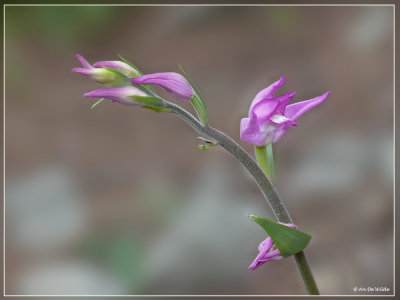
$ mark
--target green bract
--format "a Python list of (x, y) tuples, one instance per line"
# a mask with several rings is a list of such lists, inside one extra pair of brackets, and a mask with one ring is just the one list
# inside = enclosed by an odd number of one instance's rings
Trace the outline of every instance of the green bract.
[(253, 215), (249, 215), (249, 217), (260, 225), (267, 233), (273, 241), (279, 250), (281, 254), (285, 257), (295, 254), (303, 250), (308, 244), (311, 238), (311, 235), (299, 230), (283, 225), (265, 218)]
[(157, 112), (166, 112), (170, 111), (169, 109), (165, 108), (165, 103), (163, 99), (157, 97), (149, 96), (135, 96), (137, 95), (131, 97), (134, 98), (134, 99), (142, 103), (143, 103), (143, 108), (145, 108), (153, 110)]
[(178, 65), (179, 68), (186, 79), (188, 80), (195, 92), (194, 95), (190, 101), (195, 109), (198, 116), (203, 125), (206, 125), (208, 122), (208, 116), (205, 104), (203, 99), (199, 90), (195, 84), (191, 79), (185, 72), (182, 66)]

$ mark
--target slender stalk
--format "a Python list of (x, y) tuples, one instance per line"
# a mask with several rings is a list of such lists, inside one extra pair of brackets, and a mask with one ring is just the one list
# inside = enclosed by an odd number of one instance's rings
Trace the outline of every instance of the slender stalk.
[(305, 255), (303, 250), (294, 255), (295, 260), (299, 271), (304, 283), (308, 293), (311, 295), (319, 295), (319, 291), (312, 273)]
[(273, 157), (271, 157), (272, 153), (272, 144), (268, 144), (268, 146), (254, 146), (256, 158), (256, 160), (259, 166), (264, 172), (265, 174), (272, 183), (274, 179), (274, 170)]
[[(165, 107), (175, 113), (193, 128), (196, 132), (205, 137), (218, 142), (218, 144), (234, 156), (248, 171), (253, 177), (258, 185), (276, 217), (280, 222), (287, 223), (293, 223), (291, 218), (283, 203), (278, 195), (276, 190), (257, 164), (245, 150), (227, 135), (220, 131), (208, 125), (204, 125), (191, 114), (179, 106), (165, 100)], [(307, 290), (309, 294), (315, 295), (319, 294), (317, 286), (303, 251), (302, 251), (294, 255), (296, 263)]]
[(271, 181), (274, 181), (275, 177), (275, 170), (273, 154), (273, 148), (272, 143), (271, 143), (266, 146), (267, 154), (266, 152), (269, 167), (271, 175)]

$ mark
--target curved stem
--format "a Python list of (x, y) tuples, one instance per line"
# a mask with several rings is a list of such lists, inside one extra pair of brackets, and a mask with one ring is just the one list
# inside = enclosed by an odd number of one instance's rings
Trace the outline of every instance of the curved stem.
[[(244, 149), (228, 136), (222, 132), (208, 125), (204, 125), (191, 114), (179, 106), (175, 104), (165, 101), (165, 107), (169, 109), (180, 117), (193, 128), (196, 132), (205, 137), (217, 141), (219, 145), (225, 149), (235, 157), (248, 171), (253, 177), (258, 185), (276, 217), (280, 222), (287, 223), (293, 223), (291, 218), (277, 192), (263, 172), (249, 154)], [(303, 251), (302, 251), (294, 255), (296, 263), (305, 285), (308, 292), (313, 295), (319, 295), (318, 289)]]

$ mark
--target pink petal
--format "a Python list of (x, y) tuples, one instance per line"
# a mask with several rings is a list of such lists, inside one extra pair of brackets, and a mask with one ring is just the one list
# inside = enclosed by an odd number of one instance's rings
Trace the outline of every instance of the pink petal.
[(139, 77), (132, 79), (132, 83), (144, 84), (148, 83), (149, 84), (155, 84), (160, 86), (168, 92), (178, 99), (185, 101), (190, 100), (193, 96), (194, 92), (191, 86), (187, 80), (180, 74), (172, 72), (166, 72), (164, 73), (156, 73), (143, 75)]
[(252, 108), (262, 100), (266, 99), (267, 98), (272, 98), (274, 93), (284, 84), (285, 80), (284, 76), (280, 76), (282, 77), (277, 81), (273, 83), (264, 89), (259, 92), (255, 97), (250, 107), (250, 112), (252, 109)]
[(91, 68), (87, 69), (89, 68), (73, 68), (72, 71), (83, 75), (89, 76), (93, 74), (93, 72)]
[(264, 259), (271, 258), (275, 256), (281, 255), (280, 251), (278, 250), (280, 249), (276, 249), (268, 253), (264, 256)]
[(281, 124), (275, 129), (274, 134), (274, 136), (272, 140), (272, 143), (274, 143), (281, 139), (294, 125), (292, 124)]
[(295, 103), (287, 106), (285, 110), (285, 116), (293, 121), (300, 117), (303, 114), (312, 108), (320, 104), (321, 103), (329, 96), (330, 92), (327, 92), (327, 93), (312, 99), (300, 102)]
[(256, 117), (258, 122), (258, 126), (260, 126), (268, 120), (269, 120), (272, 115), (274, 115), (280, 103), (279, 102), (278, 96), (277, 98), (267, 99), (265, 99), (259, 102), (251, 109), (249, 113), (249, 117), (252, 118)]
[(296, 93), (297, 92), (291, 92), (284, 94), (277, 97), (275, 99), (279, 101), (279, 104), (277, 110), (280, 114), (284, 114), (285, 109), (288, 104), (292, 99)]
[(85, 58), (78, 54), (75, 57), (79, 60), (84, 68), (92, 68), (92, 67), (87, 61)]
[(117, 69), (123, 69), (121, 70), (127, 69), (131, 69), (131, 67), (125, 63), (120, 61), (100, 61), (93, 64), (94, 67), (107, 67)]
[(275, 133), (277, 129), (280, 125), (267, 121), (261, 126), (258, 134), (259, 134), (262, 141), (260, 144), (265, 146), (274, 141), (275, 137)]
[(262, 146), (262, 137), (259, 133), (259, 128), (256, 116), (252, 118), (243, 118), (240, 123), (240, 139), (244, 141), (258, 146)]
[(269, 251), (274, 243), (270, 237), (268, 237), (268, 238), (261, 242), (258, 247), (259, 252), (263, 252), (265, 253)]

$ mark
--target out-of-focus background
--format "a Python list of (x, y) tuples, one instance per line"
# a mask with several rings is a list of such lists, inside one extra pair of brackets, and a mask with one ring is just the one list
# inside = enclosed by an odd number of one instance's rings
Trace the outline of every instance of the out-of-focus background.
[[(258, 253), (257, 246), (266, 236), (263, 230), (245, 215), (251, 213), (274, 219), (270, 210), (255, 183), (241, 166), (227, 153), (217, 147), (205, 152), (198, 151), (197, 134), (176, 116), (107, 102), (90, 109), (95, 100), (82, 98), (82, 94), (100, 87), (89, 79), (70, 71), (80, 65), (74, 55), (80, 53), (91, 62), (118, 59), (117, 54), (121, 54), (147, 72), (177, 71), (180, 63), (200, 88), (206, 100), (211, 124), (239, 141), (239, 123), (257, 92), (284, 75), (287, 83), (279, 92), (297, 91), (294, 101), (307, 100), (331, 90), (328, 100), (303, 116), (298, 125), (275, 145), (276, 187), (298, 227), (313, 236), (306, 253), (322, 294), (355, 294), (353, 287), (386, 287), (393, 291), (393, 7), (367, 7), (215, 7), (207, 6), (177, 7), (84, 7), (7, 7), (5, 11), (6, 84), (5, 89), (5, 128), (6, 294), (306, 294), (292, 258), (266, 264), (256, 271), (246, 270)], [(251, 153), (252, 145), (241, 143)]]

